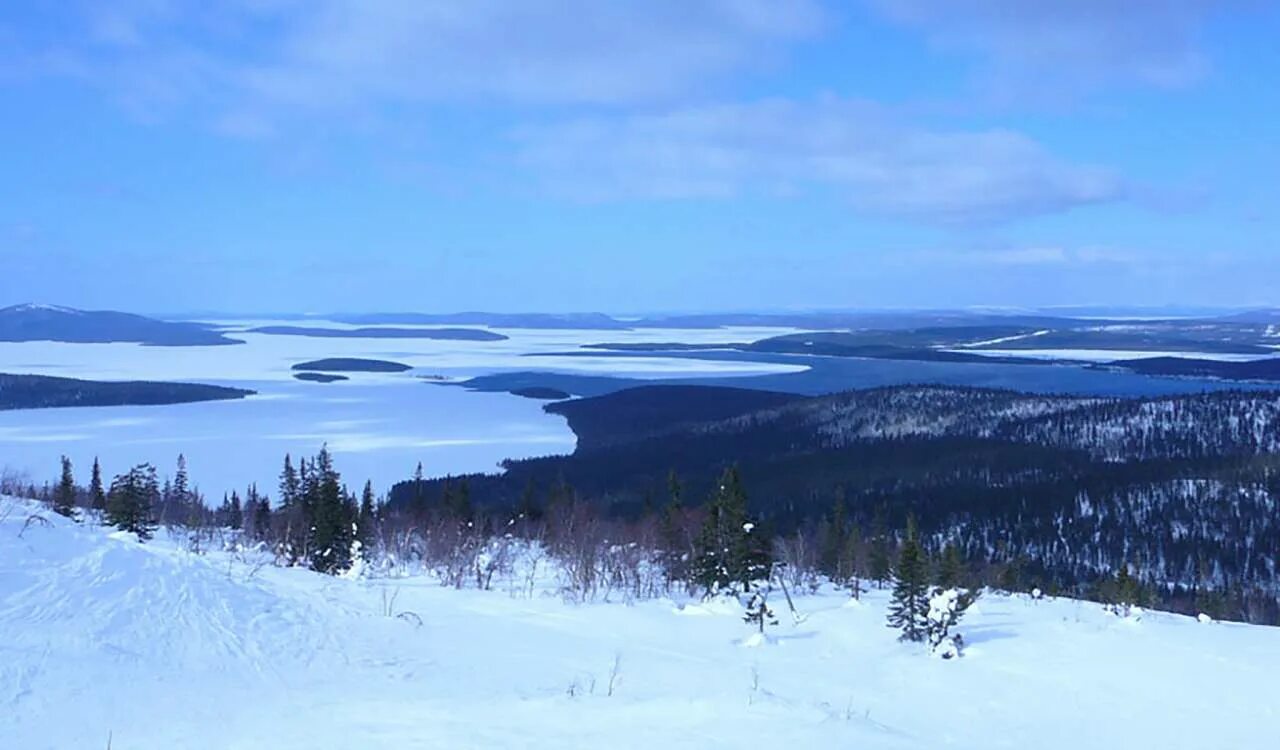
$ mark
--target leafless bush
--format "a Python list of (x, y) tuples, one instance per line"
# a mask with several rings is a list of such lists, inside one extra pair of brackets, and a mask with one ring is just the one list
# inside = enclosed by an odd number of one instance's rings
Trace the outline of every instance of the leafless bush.
[(46, 527), (51, 525), (48, 519), (38, 514), (29, 514), (17, 536), (21, 538), (31, 526), (36, 525)]
[(621, 656), (621, 652), (615, 652), (614, 657), (609, 676), (607, 690), (607, 696), (612, 697), (616, 688), (619, 684), (620, 678)]

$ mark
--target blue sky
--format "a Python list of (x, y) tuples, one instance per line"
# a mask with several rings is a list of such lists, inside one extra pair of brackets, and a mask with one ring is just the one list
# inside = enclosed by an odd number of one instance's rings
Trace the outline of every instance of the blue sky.
[(18, 0), (0, 8), (0, 144), (0, 259), (5, 269), (0, 303), (33, 301), (145, 311), (503, 310), (604, 311), (1097, 304), (1280, 305), (1280, 10), (1274, 2), (1187, 0), (1028, 2), (1024, 0), (654, 0), (631, 2), (484, 0), (141, 0), (45, 2)]

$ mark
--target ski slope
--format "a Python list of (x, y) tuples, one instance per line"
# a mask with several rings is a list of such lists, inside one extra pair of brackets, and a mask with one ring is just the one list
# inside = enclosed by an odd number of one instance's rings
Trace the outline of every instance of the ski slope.
[(492, 591), (446, 589), (425, 575), (389, 579), (334, 579), (298, 569), (258, 567), (253, 554), (187, 552), (163, 530), (146, 546), (102, 528), (70, 523), (28, 503), (0, 498), (0, 749), (111, 748), (118, 750), (222, 748), (755, 748), (1270, 748), (1280, 736), (1280, 629), (1219, 623), (1153, 612), (1125, 620), (1088, 603), (986, 594), (960, 625), (969, 647), (962, 660), (943, 661), (897, 640), (884, 623), (885, 594), (873, 591), (858, 604), (831, 590), (796, 598), (807, 619), (794, 626), (781, 600), (771, 602), (783, 624), (771, 630), (772, 642), (753, 647), (738, 605), (719, 601), (566, 604), (543, 575), (528, 594), (524, 578), (496, 581)]

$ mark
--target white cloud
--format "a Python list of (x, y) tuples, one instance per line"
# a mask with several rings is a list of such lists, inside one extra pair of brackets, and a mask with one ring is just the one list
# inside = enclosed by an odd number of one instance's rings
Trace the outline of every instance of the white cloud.
[(515, 134), (523, 163), (553, 191), (588, 200), (722, 198), (748, 194), (789, 195), (815, 189), (831, 189), (844, 196), (855, 210), (868, 214), (907, 217), (942, 223), (984, 222), (1063, 211), (1078, 206), (1122, 199), (1126, 190), (1123, 180), (1104, 168), (1060, 161), (1024, 135), (1003, 129), (941, 131), (912, 127), (895, 121), (882, 107), (863, 101), (827, 98), (806, 102), (778, 100), (684, 108), (662, 113), (592, 118), (524, 129)]
[(988, 82), (1009, 92), (1021, 94), (1069, 94), (1116, 83), (1173, 88), (1193, 83), (1205, 74), (1209, 64), (1198, 44), (1198, 35), (1212, 11), (1238, 3), (1225, 0), (867, 0), (871, 6), (892, 21), (923, 31), (936, 49), (946, 52), (974, 53), (982, 57)]
[(550, 104), (619, 104), (675, 99), (736, 73), (776, 62), (790, 44), (821, 32), (824, 17), (814, 0), (646, 0), (642, 2), (599, 2), (592, 0), (229, 0), (215, 4), (194, 0), (125, 0), (110, 4), (55, 4), (40, 12), (56, 16), (47, 26), (62, 30), (45, 38), (31, 34), (7, 53), (0, 67), (39, 67), (41, 59), (66, 61), (54, 73), (77, 75), (100, 84), (140, 112), (190, 108), (228, 132), (260, 134), (271, 119), (335, 109), (364, 109), (445, 100)]

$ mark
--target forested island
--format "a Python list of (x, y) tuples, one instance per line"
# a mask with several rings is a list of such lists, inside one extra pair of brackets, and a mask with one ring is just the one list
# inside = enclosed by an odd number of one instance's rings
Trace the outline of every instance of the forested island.
[(292, 366), (293, 371), (314, 372), (349, 372), (394, 373), (404, 372), (413, 369), (411, 365), (385, 360), (358, 358), (326, 358), (299, 363)]
[(46, 376), (15, 374), (0, 374), (0, 410), (88, 406), (162, 405), (218, 400), (240, 399), (255, 394), (252, 390), (202, 384), (141, 381), (96, 381)]

